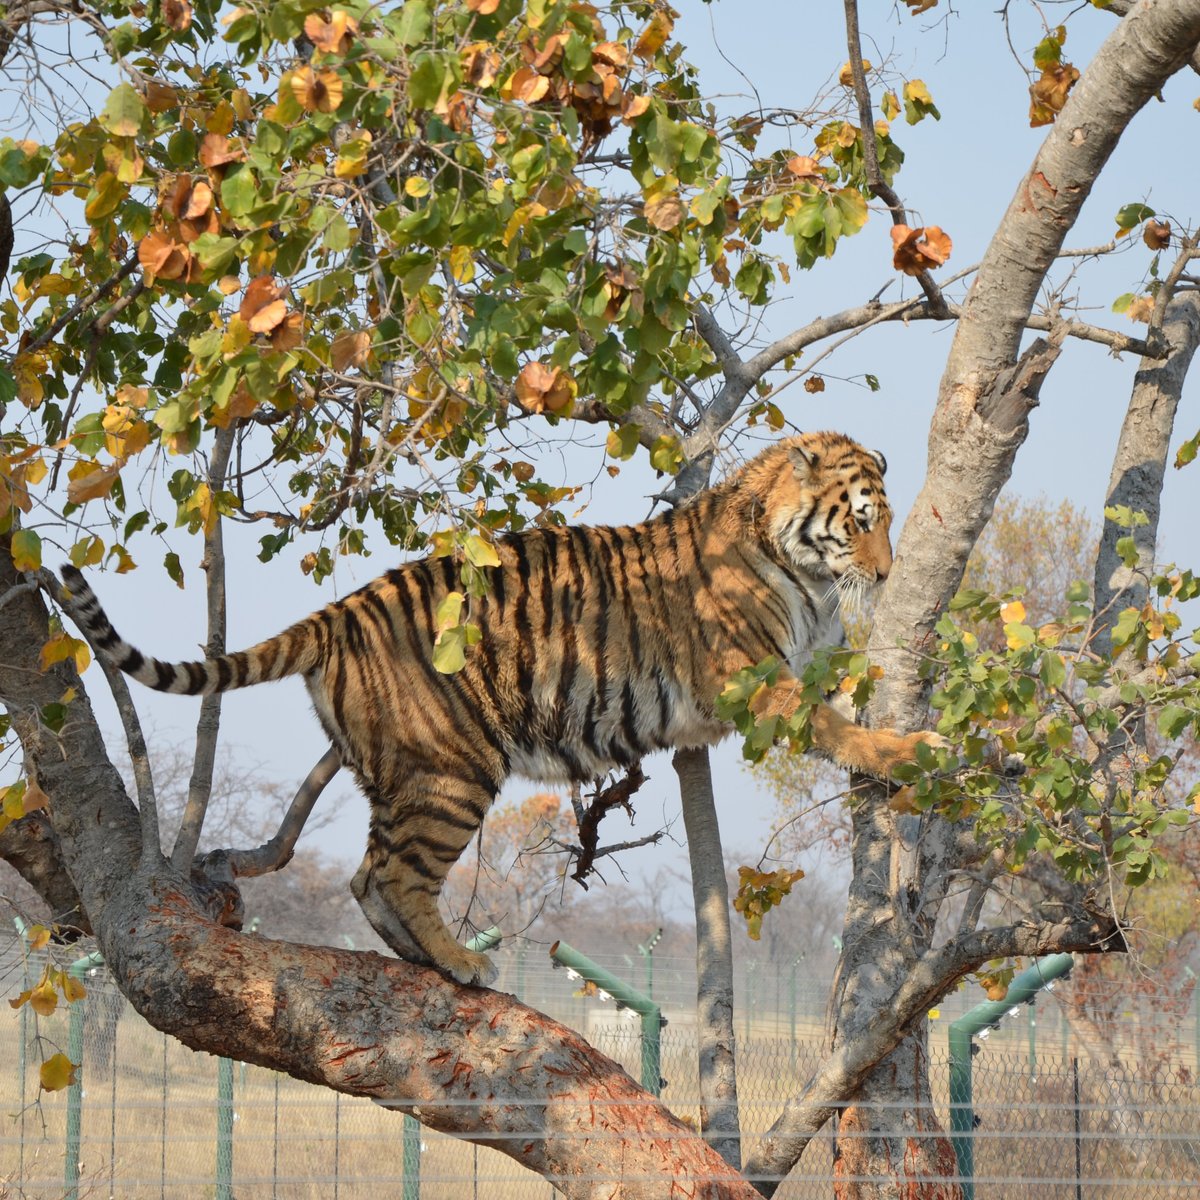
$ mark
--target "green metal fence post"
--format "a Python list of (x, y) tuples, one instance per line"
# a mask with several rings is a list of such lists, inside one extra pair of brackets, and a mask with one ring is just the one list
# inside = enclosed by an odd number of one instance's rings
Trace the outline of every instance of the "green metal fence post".
[(665, 1023), (660, 1006), (631, 985), (625, 982), (562, 941), (556, 941), (550, 949), (550, 956), (554, 962), (574, 971), (608, 994), (621, 1007), (629, 1008), (641, 1017), (641, 1081), (644, 1088), (656, 1095), (661, 1093), (661, 1026)]
[(638, 945), (638, 950), (645, 960), (645, 993), (647, 997), (653, 998), (653, 951), (663, 935), (663, 928), (659, 927), (646, 943)]
[(226, 1058), (219, 1058), (217, 1065), (217, 1125), (215, 1195), (217, 1200), (233, 1200), (232, 1180), (233, 1176), (233, 1061)]
[(419, 1200), (420, 1192), (420, 1126), (417, 1120), (409, 1114), (403, 1116), (402, 1182), (402, 1200)]
[(1033, 998), (1037, 992), (1072, 970), (1073, 960), (1071, 954), (1058, 954), (1037, 961), (1013, 979), (1004, 1000), (986, 1002), (975, 1007), (949, 1026), (951, 1138), (957, 1160), (963, 1200), (974, 1200), (973, 1138), (975, 1123), (973, 1102), (972, 1049), (975, 1036), (994, 1026), (1013, 1008)]

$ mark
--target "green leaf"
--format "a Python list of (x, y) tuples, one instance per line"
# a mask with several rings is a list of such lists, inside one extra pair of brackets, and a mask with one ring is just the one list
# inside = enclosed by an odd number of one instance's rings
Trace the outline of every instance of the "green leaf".
[(1130, 232), (1146, 220), (1156, 216), (1156, 211), (1143, 203), (1130, 203), (1119, 209), (1116, 215), (1116, 223), (1120, 231)]
[(251, 168), (244, 164), (233, 164), (222, 182), (220, 191), (222, 204), (229, 215), (235, 217), (245, 216), (257, 205), (259, 198), (255, 179)]
[(639, 443), (640, 428), (637, 424), (630, 422), (610, 431), (606, 441), (606, 451), (612, 457), (624, 461), (632, 458), (635, 453)]
[(21, 529), (14, 533), (11, 540), (11, 553), (14, 567), (18, 571), (35, 571), (41, 568), (42, 562), (40, 536), (33, 530)]
[(1196, 435), (1184, 442), (1178, 450), (1174, 463), (1175, 469), (1180, 469), (1195, 460), (1200, 449), (1200, 430)]
[(962, 589), (952, 598), (949, 604), (950, 611), (958, 611), (975, 607), (988, 597), (988, 592), (976, 589)]
[(407, 47), (413, 47), (427, 40), (430, 34), (432, 21), (432, 13), (430, 0), (406, 0), (395, 24), (395, 32), (401, 43)]
[(182, 589), (184, 586), (184, 575), (178, 554), (175, 552), (168, 552), (164, 558), (164, 566), (170, 578)]
[(1128, 535), (1117, 539), (1115, 546), (1116, 552), (1123, 562), (1126, 568), (1132, 569), (1136, 567), (1139, 559), (1139, 552), (1134, 538)]
[(140, 132), (147, 115), (145, 104), (136, 90), (129, 83), (122, 83), (111, 92), (105, 105), (98, 118), (100, 125), (112, 135), (118, 137), (136, 137)]
[(466, 660), (465, 654), (466, 636), (464, 626), (456, 626), (442, 630), (439, 634), (433, 650), (433, 667), (441, 674), (455, 674), (465, 666)]
[(677, 474), (684, 461), (681, 443), (674, 435), (665, 434), (656, 439), (650, 451), (650, 460), (655, 469), (671, 475)]
[(1187, 727), (1195, 718), (1196, 714), (1190, 710), (1179, 705), (1168, 704), (1160, 712), (1157, 719), (1157, 727), (1160, 734), (1168, 740), (1173, 740), (1181, 735)]

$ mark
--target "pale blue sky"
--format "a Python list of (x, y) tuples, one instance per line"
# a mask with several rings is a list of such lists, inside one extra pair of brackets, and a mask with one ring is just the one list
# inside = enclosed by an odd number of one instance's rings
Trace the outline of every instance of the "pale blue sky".
[[(943, 6), (915, 20), (887, 3), (862, 3), (866, 58), (927, 82), (943, 119), (894, 129), (908, 159), (895, 187), (926, 223), (940, 225), (952, 235), (955, 252), (942, 276), (977, 262), (1044, 132), (1027, 128), (1027, 79), (1009, 53), (995, 5), (959, 0), (959, 11), (940, 24)], [(918, 323), (873, 329), (821, 365), (829, 381), (826, 393), (812, 397), (795, 384), (779, 400), (788, 419), (803, 428), (837, 428), (884, 452), (889, 462), (888, 487), (900, 520), (923, 481), (928, 423), (952, 328)], [(839, 3), (683, 0), (679, 31), (721, 111), (750, 108), (748, 75), (764, 105), (802, 109), (828, 87), (846, 56)], [(1024, 494), (1071, 499), (1099, 517), (1112, 454), (1136, 362), (1111, 358), (1101, 346), (1070, 344), (1045, 386), (1010, 487)], [(1184, 71), (1133, 125), (1068, 239), (1069, 246), (1098, 245), (1113, 236), (1116, 209), (1134, 200), (1186, 218), (1200, 179), (1193, 156), (1200, 116), (1192, 107), (1200, 79)], [(250, 644), (391, 565), (385, 549), (366, 561), (341, 561), (333, 587), (320, 592), (295, 571), (302, 546), (263, 568), (255, 559), (262, 531), (231, 527), (228, 534), (230, 648)], [(876, 210), (865, 230), (810, 273), (796, 272), (766, 316), (766, 338), (869, 298), (891, 280), (885, 300), (911, 295), (914, 284), (891, 271), (889, 221)], [(281, 779), (298, 781), (326, 748), (298, 680), (227, 696), (222, 741), (239, 758)], [(205, 634), (198, 547), (181, 536), (175, 541), (188, 569), (189, 589), (182, 593), (150, 571), (93, 581), (119, 629), (148, 652), (174, 659), (190, 656)], [(713, 756), (729, 846), (756, 857), (769, 832), (773, 802), (747, 779), (732, 739)], [(1150, 257), (1138, 241), (1129, 252), (1082, 272), (1076, 283), (1087, 320), (1132, 332), (1138, 328), (1107, 310), (1117, 294), (1136, 289)], [(1196, 524), (1197, 468), (1168, 477), (1161, 540), (1166, 558), (1200, 565), (1200, 537)], [(338, 779), (321, 803), (338, 808), (339, 820), (319, 835), (323, 848), (357, 862), (365, 842), (366, 806), (348, 780)], [(655, 483), (646, 471), (625, 470), (617, 480), (599, 483), (586, 520), (613, 522), (644, 517)], [(161, 738), (192, 738), (197, 702), (136, 689), (137, 705)], [(651, 781), (638, 798), (638, 830), (647, 831), (679, 811), (673, 776), (666, 758), (647, 764)], [(1066, 54), (1082, 67), (1114, 20), (1090, 9), (1072, 22)], [(637, 875), (683, 859), (680, 849), (642, 850), (625, 864)], [(1200, 426), (1199, 385), (1193, 380), (1183, 401), (1176, 444)], [(1023, 20), (1013, 37), (1026, 63), (1041, 32), (1023, 5), (1015, 6)], [(879, 393), (834, 377), (876, 374)], [(799, 130), (792, 143), (803, 154), (810, 140)], [(1051, 3), (1042, 7), (1059, 20), (1068, 7)], [(103, 692), (101, 678), (89, 673), (92, 695)], [(510, 794), (531, 790), (517, 782)]]

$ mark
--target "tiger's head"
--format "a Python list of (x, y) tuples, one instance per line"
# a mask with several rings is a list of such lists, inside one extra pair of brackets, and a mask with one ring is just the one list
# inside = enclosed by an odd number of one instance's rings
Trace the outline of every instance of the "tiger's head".
[(847, 598), (885, 580), (893, 564), (889, 532), (892, 518), (883, 483), (886, 461), (881, 453), (869, 450), (841, 433), (820, 432), (785, 439), (759, 458), (764, 467), (757, 490), (765, 510), (767, 531), (777, 553), (809, 575), (828, 580)]

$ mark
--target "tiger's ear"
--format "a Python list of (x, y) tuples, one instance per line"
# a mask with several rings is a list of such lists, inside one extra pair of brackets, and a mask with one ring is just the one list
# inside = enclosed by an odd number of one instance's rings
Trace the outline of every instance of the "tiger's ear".
[(797, 474), (802, 478), (810, 478), (818, 469), (820, 460), (818, 454), (814, 451), (795, 443), (789, 449), (789, 454)]
[(886, 475), (887, 465), (887, 461), (883, 454), (875, 450), (868, 449), (866, 453), (874, 460), (878, 467), (881, 476)]

